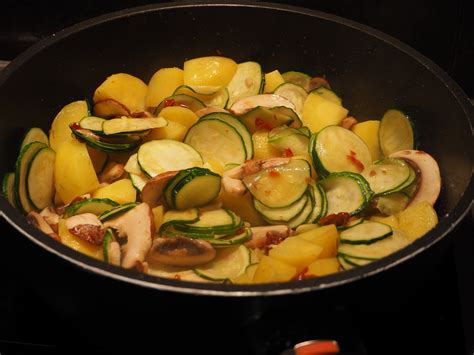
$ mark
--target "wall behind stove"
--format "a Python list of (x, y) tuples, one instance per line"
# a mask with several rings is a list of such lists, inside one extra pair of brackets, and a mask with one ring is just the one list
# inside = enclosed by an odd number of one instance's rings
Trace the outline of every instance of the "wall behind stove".
[[(449, 1), (415, 0), (409, 1), (395, 0), (274, 0), (274, 2), (290, 4), (328, 12), (374, 27), (395, 37), (415, 48), (441, 66), (457, 81), (470, 97), (474, 97), (474, 22), (471, 18), (474, 6), (472, 0), (453, 0)], [(1, 0), (0, 5), (0, 60), (10, 60), (43, 37), (82, 20), (116, 10), (164, 1), (140, 0), (81, 0), (60, 2), (29, 0)]]

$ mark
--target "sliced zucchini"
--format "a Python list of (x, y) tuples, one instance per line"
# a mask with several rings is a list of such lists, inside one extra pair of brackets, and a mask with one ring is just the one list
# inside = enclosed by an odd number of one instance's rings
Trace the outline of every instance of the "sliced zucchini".
[(362, 217), (360, 218), (358, 218), (351, 221), (345, 225), (337, 226), (337, 230), (342, 231), (351, 228), (364, 222), (366, 220)]
[(300, 86), (306, 90), (307, 91), (308, 91), (310, 86), (311, 76), (307, 74), (301, 72), (295, 71), (289, 71), (282, 74), (283, 79), (288, 83), (292, 83)]
[(174, 140), (163, 139), (150, 141), (141, 145), (138, 151), (137, 159), (141, 169), (148, 177), (153, 177), (163, 172), (181, 170), (189, 168), (202, 166), (203, 162), (200, 154), (190, 145)]
[(31, 142), (22, 148), (17, 159), (15, 166), (15, 180), (14, 178), (15, 186), (15, 204), (23, 213), (28, 213), (34, 209), (34, 206), (31, 204), (27, 195), (27, 173), (30, 161), (40, 149), (47, 147), (46, 143), (36, 142)]
[[(212, 172), (208, 169), (202, 168), (190, 168), (188, 174), (187, 174), (175, 184), (173, 184), (170, 199), (171, 200), (166, 202), (174, 209), (183, 210), (194, 207), (200, 207), (206, 205), (217, 197), (220, 191), (221, 185), (221, 176)], [(165, 196), (169, 196), (168, 195), (165, 191)]]
[(239, 245), (245, 243), (251, 239), (252, 235), (251, 229), (250, 228), (246, 228), (243, 232), (233, 236), (229, 237), (225, 237), (217, 239), (216, 238), (210, 239), (205, 239), (215, 248), (221, 248), (230, 246), (235, 245)]
[(275, 108), (267, 108), (258, 106), (240, 116), (240, 119), (252, 134), (258, 130), (265, 130), (270, 131), (275, 128), (283, 125), (288, 126), (292, 125), (299, 120), (296, 113), (293, 110), (282, 107), (279, 111)]
[(243, 182), (254, 198), (264, 205), (271, 208), (278, 208), (290, 206), (301, 198), (305, 194), (310, 177), (311, 171), (309, 163), (305, 160), (301, 159), (291, 159), (289, 163), (265, 169), (257, 173), (244, 177)]
[(173, 106), (179, 106), (187, 108), (194, 112), (195, 112), (206, 107), (206, 105), (200, 100), (198, 98), (183, 94), (176, 94), (178, 95), (173, 95), (164, 99), (157, 107), (154, 112), (155, 116), (158, 116), (162, 109), (166, 107)]
[(104, 222), (110, 219), (115, 218), (124, 213), (132, 209), (137, 206), (138, 206), (139, 203), (135, 202), (131, 202), (113, 207), (112, 208), (105, 211), (98, 216), (99, 220), (102, 222)]
[(305, 207), (308, 199), (308, 194), (303, 194), (301, 198), (289, 206), (280, 208), (270, 208), (262, 204), (262, 203), (255, 199), (253, 201), (255, 209), (264, 217), (264, 219), (271, 223), (276, 223), (287, 222), (289, 221), (301, 213)]
[(240, 219), (236, 221), (234, 218), (234, 214), (230, 211), (225, 209), (219, 209), (215, 210), (205, 211), (199, 214), (199, 220), (193, 223), (180, 224), (174, 226), (177, 230), (193, 232), (197, 233), (202, 232), (204, 233), (209, 232), (221, 234), (231, 233), (237, 229), (241, 228), (242, 224)]
[(90, 198), (82, 200), (73, 203), (65, 208), (64, 213), (64, 217), (67, 218), (71, 216), (86, 213), (92, 213), (98, 216), (102, 216), (103, 213), (110, 210), (119, 205), (118, 203), (110, 199), (106, 198)]
[(278, 95), (287, 99), (294, 104), (296, 113), (301, 116), (303, 105), (308, 95), (307, 91), (299, 85), (291, 83), (285, 82), (277, 87), (274, 92), (274, 94)]
[(212, 106), (216, 107), (225, 108), (227, 105), (229, 98), (229, 93), (227, 88), (223, 87), (212, 88), (211, 92), (204, 92), (210, 87), (192, 87), (185, 85), (181, 85), (174, 91), (173, 95), (184, 94), (198, 99), (203, 102), (207, 106)]
[(161, 117), (143, 118), (134, 118), (122, 117), (108, 120), (104, 122), (102, 127), (104, 135), (112, 135), (122, 133), (138, 133), (150, 130), (151, 129), (164, 127), (168, 124), (167, 120)]
[(197, 222), (199, 219), (199, 210), (196, 208), (192, 208), (183, 211), (169, 210), (164, 214), (162, 224), (160, 227), (160, 233), (166, 230), (168, 226), (179, 224), (184, 224)]
[(141, 141), (140, 139), (136, 139), (132, 141), (125, 143), (112, 143), (101, 141), (100, 137), (87, 130), (82, 129), (78, 124), (74, 123), (70, 125), (72, 133), (80, 140), (84, 142), (89, 146), (94, 149), (108, 153), (123, 152), (127, 152), (131, 151), (135, 149), (140, 145)]
[(135, 153), (131, 155), (127, 161), (127, 162), (124, 167), (124, 169), (127, 173), (139, 175), (143, 173), (138, 162), (138, 155), (139, 154)]
[(245, 146), (246, 152), (246, 159), (248, 160), (252, 159), (253, 155), (253, 144), (252, 137), (249, 131), (245, 125), (237, 118), (230, 114), (217, 112), (215, 113), (211, 113), (200, 118), (200, 120), (215, 119), (220, 120), (230, 125), (239, 133), (243, 140)]
[(309, 137), (305, 135), (301, 129), (282, 126), (283, 127), (278, 127), (269, 132), (268, 137), (269, 137), (268, 142), (281, 151), (283, 151), (286, 149), (290, 149), (292, 154), (295, 156), (302, 156), (307, 155), (308, 151), (309, 143)]
[(357, 267), (366, 265), (372, 262), (372, 260), (368, 260), (356, 258), (340, 255), (339, 257), (338, 255), (338, 260), (344, 270), (349, 270), (354, 268)]
[(92, 116), (86, 116), (79, 121), (79, 126), (84, 129), (88, 130), (95, 134), (103, 134), (103, 123), (107, 120), (105, 119), (100, 117)]
[(393, 234), (392, 229), (389, 225), (377, 222), (368, 221), (366, 222), (360, 223), (345, 230), (340, 233), (340, 243), (353, 244), (372, 244), (379, 241), (384, 239)]
[(48, 137), (44, 131), (41, 128), (35, 127), (28, 129), (22, 141), (20, 148), (20, 150), (25, 146), (30, 143), (33, 142), (40, 142), (49, 145), (49, 141)]
[(307, 223), (316, 223), (321, 218), (325, 216), (327, 208), (327, 204), (326, 195), (324, 191), (321, 186), (317, 183), (318, 184), (310, 184), (310, 192), (313, 198), (313, 209), (306, 222)]
[(109, 254), (111, 242), (117, 241), (116, 240), (112, 229), (108, 228), (105, 233), (104, 235), (103, 242), (103, 258), (105, 263), (111, 263)]
[(402, 192), (396, 192), (391, 194), (383, 196), (377, 197), (376, 207), (382, 214), (389, 215), (393, 215), (398, 213), (404, 210), (408, 205), (410, 198), (406, 193)]
[(308, 219), (311, 217), (314, 206), (314, 201), (313, 197), (311, 193), (308, 193), (308, 198), (305, 206), (301, 212), (301, 213), (296, 216), (288, 222), (288, 226), (291, 228), (295, 228), (302, 224), (309, 222)]
[(233, 77), (227, 87), (229, 96), (227, 107), (231, 107), (238, 100), (245, 97), (256, 95), (260, 93), (264, 84), (264, 75), (258, 62), (249, 62), (239, 63), (236, 71)]
[(201, 154), (204, 161), (213, 160), (218, 162), (223, 166), (230, 163), (242, 164), (246, 159), (247, 153), (243, 137), (240, 134), (233, 126), (219, 119), (210, 119), (200, 120), (189, 129), (184, 140), (185, 143), (188, 144)]
[(212, 281), (222, 282), (242, 275), (250, 264), (251, 263), (250, 252), (248, 248), (242, 245), (239, 246), (231, 247), (219, 250), (215, 259), (209, 263), (201, 267), (193, 270), (197, 275), (205, 279)]
[(393, 229), (392, 235), (369, 245), (359, 244), (357, 245), (344, 243), (340, 243), (338, 247), (338, 255), (342, 255), (342, 256), (356, 259), (369, 260), (376, 260), (398, 251), (409, 244), (410, 242), (404, 233), (399, 230)]
[(411, 173), (409, 164), (402, 159), (392, 158), (387, 158), (377, 162), (363, 171), (362, 174), (369, 184), (376, 196), (389, 194), (398, 191), (405, 186), (405, 182), (410, 178)]
[(331, 90), (325, 87), (319, 87), (310, 92), (315, 92), (324, 98), (340, 106), (342, 106), (342, 99), (338, 96)]
[(362, 172), (365, 168), (371, 165), (372, 161), (371, 153), (364, 141), (351, 131), (339, 126), (329, 126), (324, 128), (316, 134), (311, 137), (309, 150), (315, 167), (320, 175), (325, 176), (330, 173), (346, 171), (351, 172), (358, 173)]
[(143, 188), (149, 180), (149, 179), (145, 174), (141, 173), (142, 174), (137, 174), (129, 173), (131, 182), (135, 189), (139, 192), (141, 192)]
[(348, 262), (344, 256), (340, 255), (337, 256), (338, 261), (341, 266), (343, 270), (348, 270), (352, 269), (356, 266)]
[(13, 207), (16, 207), (15, 194), (15, 173), (13, 172), (8, 172), (10, 173), (5, 173), (2, 180), (2, 193), (3, 195)]
[(412, 124), (407, 115), (400, 111), (395, 109), (390, 109), (385, 113), (380, 122), (379, 135), (380, 146), (383, 154), (387, 156), (397, 151), (414, 149), (414, 134)]
[(48, 147), (44, 147), (39, 150), (36, 153), (31, 159), (27, 167), (26, 180), (26, 190), (28, 199), (34, 209), (41, 210), (49, 206), (52, 206), (54, 202), (55, 191), (54, 178), (55, 154), (54, 150)]
[(365, 209), (372, 196), (372, 193), (368, 184), (362, 176), (358, 174), (347, 172), (342, 172), (338, 173), (333, 173), (319, 182), (325, 191), (328, 205), (327, 214), (329, 215), (344, 212), (354, 215), (359, 213)]

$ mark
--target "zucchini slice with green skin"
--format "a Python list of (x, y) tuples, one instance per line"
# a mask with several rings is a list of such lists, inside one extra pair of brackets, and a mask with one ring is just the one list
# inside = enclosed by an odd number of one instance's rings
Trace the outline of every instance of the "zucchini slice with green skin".
[(366, 208), (373, 194), (366, 180), (361, 175), (348, 172), (332, 173), (324, 179), (319, 182), (325, 191), (328, 205), (327, 214), (329, 215), (344, 212), (354, 215), (358, 214)]
[(138, 162), (141, 169), (147, 176), (152, 177), (164, 172), (181, 170), (193, 167), (199, 167), (203, 165), (203, 162), (201, 156), (198, 151), (189, 145), (178, 141), (166, 139), (156, 140), (147, 142), (141, 145), (138, 151), (137, 156)]
[(308, 95), (307, 91), (302, 87), (296, 84), (285, 82), (280, 85), (275, 89), (274, 94), (278, 95), (287, 99), (294, 104), (296, 113), (301, 116), (303, 105)]
[(163, 193), (165, 201), (169, 207), (174, 208), (173, 193), (175, 186), (183, 179), (191, 173), (191, 168), (187, 169), (184, 169), (180, 171), (173, 177), (172, 177), (166, 185)]
[(100, 135), (103, 134), (103, 123), (107, 120), (105, 119), (100, 117), (92, 116), (87, 116), (83, 118), (78, 122), (78, 123), (81, 128), (91, 131), (92, 133)]
[(277, 111), (273, 108), (267, 108), (258, 106), (238, 117), (240, 118), (251, 134), (258, 130), (265, 130), (270, 131), (273, 129), (284, 125), (289, 126), (293, 124), (297, 115), (294, 111), (291, 110), (283, 112)]
[(191, 87), (186, 85), (182, 85), (174, 90), (173, 95), (184, 94), (198, 99), (203, 102), (207, 106), (212, 106), (221, 108), (225, 108), (229, 100), (229, 93), (227, 88), (223, 87), (218, 87), (212, 92), (204, 93), (203, 90), (199, 90), (199, 87)]
[(129, 134), (134, 133), (139, 133), (150, 130), (155, 128), (159, 128), (167, 126), (168, 122), (167, 120), (161, 117), (143, 118), (135, 118), (121, 117), (107, 120), (103, 122), (102, 129), (104, 134), (107, 135), (121, 134), (125, 133)]
[(337, 257), (339, 262), (344, 270), (349, 270), (354, 268), (357, 267), (366, 265), (372, 262), (374, 260), (369, 260), (354, 258), (343, 255), (340, 255)]
[(302, 156), (307, 154), (309, 146), (309, 139), (300, 129), (287, 127), (278, 127), (269, 132), (268, 137), (269, 137), (268, 142), (281, 151), (283, 151), (289, 148), (294, 156)]
[(308, 91), (310, 86), (311, 76), (305, 73), (297, 71), (288, 71), (284, 73), (283, 72), (282, 76), (285, 81), (285, 82), (295, 84), (300, 86), (307, 91)]
[(247, 154), (246, 147), (244, 140), (240, 133), (231, 125), (219, 119), (210, 119), (200, 120), (193, 125), (188, 131), (184, 140), (185, 143), (188, 144), (201, 154), (204, 161), (211, 159), (218, 162), (223, 166), (230, 163), (242, 164), (246, 159)]
[(345, 230), (340, 233), (340, 243), (351, 244), (364, 244), (369, 245), (384, 239), (392, 235), (393, 233), (392, 229), (389, 225), (377, 222), (369, 221), (363, 222), (365, 223), (360, 223)]
[(123, 152), (127, 152), (132, 151), (138, 147), (141, 143), (141, 139), (137, 139), (133, 141), (126, 143), (110, 143), (102, 141), (96, 135), (89, 131), (82, 129), (76, 122), (70, 125), (71, 130), (75, 137), (82, 141), (89, 146), (94, 149), (108, 153)]
[(230, 237), (225, 237), (217, 239), (216, 238), (210, 239), (205, 239), (215, 248), (223, 248), (235, 245), (238, 245), (243, 244), (250, 240), (251, 240), (252, 234), (251, 230), (250, 228), (246, 228), (244, 232), (238, 234)]
[(104, 235), (103, 242), (103, 258), (105, 263), (110, 263), (109, 252), (110, 246), (112, 242), (116, 241), (114, 234), (112, 230), (113, 229), (108, 228), (105, 233)]
[(99, 220), (102, 222), (115, 218), (128, 211), (139, 205), (139, 203), (135, 202), (130, 202), (124, 204), (113, 207), (105, 211), (98, 216)]
[(354, 268), (355, 267), (357, 266), (353, 265), (347, 261), (345, 257), (341, 255), (338, 255), (337, 257), (338, 261), (341, 266), (343, 270), (349, 270)]
[(175, 224), (175, 229), (185, 232), (188, 231), (198, 233), (208, 233), (223, 234), (223, 236), (231, 234), (241, 228), (243, 224), (239, 217), (236, 221), (237, 216), (231, 211), (224, 209), (205, 211), (199, 214), (199, 220), (193, 223), (181, 224)]
[(171, 207), (178, 210), (183, 210), (194, 207), (200, 207), (205, 205), (217, 198), (221, 188), (221, 176), (212, 172), (208, 169), (202, 168), (190, 168), (189, 174), (188, 174), (177, 182), (172, 189), (171, 194)]
[(309, 151), (318, 174), (322, 176), (326, 176), (330, 173), (346, 171), (356, 173), (360, 173), (366, 168), (372, 165), (372, 159), (370, 151), (364, 141), (353, 132), (340, 126), (327, 126), (311, 137)]
[(386, 111), (380, 122), (379, 133), (379, 141), (382, 152), (386, 157), (393, 153), (403, 150), (409, 150), (414, 149), (415, 141), (413, 127), (411, 122), (407, 115), (400, 111), (395, 109), (391, 109)]
[(231, 114), (223, 113), (217, 112), (219, 113), (211, 113), (200, 118), (200, 120), (215, 119), (220, 120), (230, 125), (239, 133), (243, 140), (245, 146), (246, 152), (246, 159), (248, 160), (252, 159), (253, 155), (253, 144), (252, 137), (249, 131), (245, 125), (237, 118)]
[(169, 226), (173, 226), (179, 224), (184, 224), (197, 222), (199, 219), (199, 210), (196, 208), (192, 208), (184, 211), (169, 210), (164, 214), (162, 224), (159, 231), (161, 235)]
[(304, 224), (308, 222), (308, 220), (311, 216), (312, 212), (314, 208), (314, 200), (312, 194), (308, 192), (308, 198), (305, 206), (301, 212), (301, 213), (296, 216), (288, 222), (288, 226), (291, 228), (295, 228), (302, 224)]
[(143, 188), (149, 180), (143, 173), (141, 174), (137, 174), (129, 173), (131, 182), (135, 189), (139, 192), (141, 192)]
[(388, 215), (393, 215), (398, 213), (404, 210), (408, 205), (410, 198), (406, 193), (402, 192), (396, 192), (391, 194), (383, 196), (378, 197), (375, 207), (383, 214)]
[(253, 201), (255, 209), (262, 215), (264, 219), (271, 223), (277, 224), (283, 222), (287, 222), (294, 218), (302, 212), (306, 205), (308, 198), (308, 194), (304, 194), (301, 198), (289, 206), (280, 208), (270, 208), (264, 205), (257, 200), (254, 199)]
[(219, 250), (215, 259), (202, 267), (194, 269), (194, 272), (199, 276), (207, 280), (221, 282), (237, 277), (243, 274), (251, 262), (250, 251), (247, 247), (240, 245), (239, 246), (231, 247)]
[(107, 198), (88, 198), (73, 203), (66, 207), (64, 211), (64, 217), (67, 218), (76, 215), (86, 213), (91, 213), (100, 216), (105, 212), (108, 211), (120, 205), (116, 202)]
[(15, 173), (13, 172), (8, 172), (10, 173), (5, 173), (2, 180), (2, 193), (3, 195), (13, 207), (16, 207), (15, 194)]
[(307, 223), (316, 223), (321, 218), (325, 216), (327, 208), (326, 194), (320, 185), (317, 183), (315, 184), (310, 184), (310, 192), (313, 198), (313, 209), (306, 222)]
[(53, 149), (48, 147), (44, 147), (39, 150), (36, 153), (31, 159), (27, 167), (26, 180), (26, 190), (28, 199), (34, 209), (41, 210), (49, 206), (53, 205), (55, 192), (54, 177), (54, 165), (56, 155)]
[(128, 160), (124, 167), (124, 170), (129, 173), (138, 175), (143, 174), (143, 172), (138, 162), (138, 155), (139, 154), (135, 153), (131, 155)]
[(35, 209), (30, 202), (27, 193), (27, 171), (31, 160), (40, 149), (47, 147), (46, 143), (36, 142), (31, 142), (22, 148), (16, 162), (15, 167), (15, 180), (14, 178), (15, 186), (15, 204), (22, 212), (27, 213)]
[(404, 233), (399, 230), (393, 229), (391, 235), (383, 239), (368, 245), (362, 244), (356, 244), (358, 245), (344, 243), (340, 243), (338, 247), (338, 255), (342, 255), (342, 256), (356, 259), (369, 260), (376, 260), (391, 254), (407, 246), (410, 242)]
[(28, 130), (25, 135), (22, 141), (20, 148), (20, 150), (25, 146), (30, 143), (33, 142), (40, 142), (49, 145), (49, 140), (47, 135), (42, 129), (37, 127), (33, 127)]
[(315, 92), (324, 98), (340, 106), (342, 105), (342, 99), (336, 94), (331, 90), (325, 87), (319, 87), (315, 89), (310, 92)]
[(363, 171), (362, 175), (368, 182), (376, 197), (377, 196), (384, 195), (401, 190), (405, 186), (405, 182), (410, 178), (411, 173), (409, 164), (401, 159), (391, 158), (387, 158), (377, 162)]
[(178, 95), (173, 95), (164, 99), (156, 108), (154, 113), (157, 117), (163, 108), (173, 106), (178, 106), (187, 108), (194, 112), (195, 112), (206, 107), (206, 105), (200, 100), (198, 98), (183, 94), (176, 94)]
[(311, 174), (310, 164), (305, 159), (291, 159), (289, 163), (265, 169), (261, 171), (243, 178), (243, 182), (254, 198), (266, 207), (277, 208), (288, 207), (300, 199), (306, 192)]
[(231, 107), (236, 101), (245, 97), (256, 95), (260, 93), (264, 84), (264, 76), (260, 64), (256, 62), (249, 61), (249, 62), (238, 63), (237, 69), (233, 77), (227, 87), (229, 98), (227, 105), (227, 107)]
[(342, 231), (351, 228), (364, 222), (366, 220), (362, 217), (360, 218), (354, 219), (354, 220), (350, 222), (346, 225), (337, 226), (337, 230)]

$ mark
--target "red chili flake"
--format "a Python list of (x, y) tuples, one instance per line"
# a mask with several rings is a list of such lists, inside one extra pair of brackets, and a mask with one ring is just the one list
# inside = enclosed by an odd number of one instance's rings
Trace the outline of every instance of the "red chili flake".
[(356, 151), (355, 153), (352, 149), (350, 152), (350, 155), (355, 156), (356, 156)]
[(294, 155), (294, 154), (290, 148), (284, 148), (282, 156), (285, 157), (293, 157)]
[(347, 225), (348, 221), (349, 221), (350, 217), (349, 213), (345, 212), (340, 212), (340, 213), (328, 215), (322, 218), (318, 221), (318, 224), (322, 226), (325, 225), (335, 224), (337, 226), (343, 226)]
[(270, 131), (271, 130), (273, 129), (272, 125), (264, 120), (264, 119), (257, 117), (255, 120), (255, 124), (257, 128), (257, 129)]
[(75, 122), (77, 123), (74, 123), (70, 124), (70, 127), (75, 130), (81, 129), (81, 125), (80, 127), (79, 123)]
[(293, 281), (300, 281), (306, 279), (314, 278), (316, 277), (315, 275), (307, 274), (306, 274), (308, 271), (308, 267), (305, 267), (303, 270), (292, 278)]
[(269, 176), (272, 177), (279, 177), (281, 175), (280, 172), (274, 170), (270, 170), (269, 172)]
[(277, 245), (281, 243), (285, 238), (286, 240), (287, 235), (273, 231), (270, 231), (266, 233), (266, 237), (263, 248), (264, 255), (268, 255), (269, 250), (271, 245)]
[(181, 276), (179, 274), (175, 274), (173, 278), (176, 280), (181, 280)]
[(372, 177), (376, 175), (376, 171), (375, 170), (371, 170), (369, 174), (370, 177)]
[(362, 162), (356, 158), (355, 157), (355, 152), (353, 155), (351, 150), (351, 155), (348, 155), (346, 156), (349, 161), (357, 168), (359, 172), (362, 172), (364, 170), (364, 166)]
[(176, 101), (173, 99), (165, 99), (164, 103), (164, 107), (168, 107), (177, 105), (176, 104)]

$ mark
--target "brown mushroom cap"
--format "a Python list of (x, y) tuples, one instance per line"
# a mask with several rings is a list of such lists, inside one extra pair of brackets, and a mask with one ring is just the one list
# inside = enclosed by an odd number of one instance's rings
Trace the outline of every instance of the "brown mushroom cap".
[(152, 208), (157, 206), (158, 202), (161, 198), (163, 194), (164, 189), (168, 183), (179, 171), (169, 171), (160, 174), (154, 177), (147, 182), (144, 186), (141, 192), (140, 199), (141, 197), (142, 202), (146, 203)]
[(202, 240), (179, 236), (171, 238), (156, 238), (154, 241), (149, 253), (148, 257), (150, 261), (172, 266), (186, 266), (190, 267), (204, 264), (214, 259), (216, 255), (216, 251), (209, 242)]

